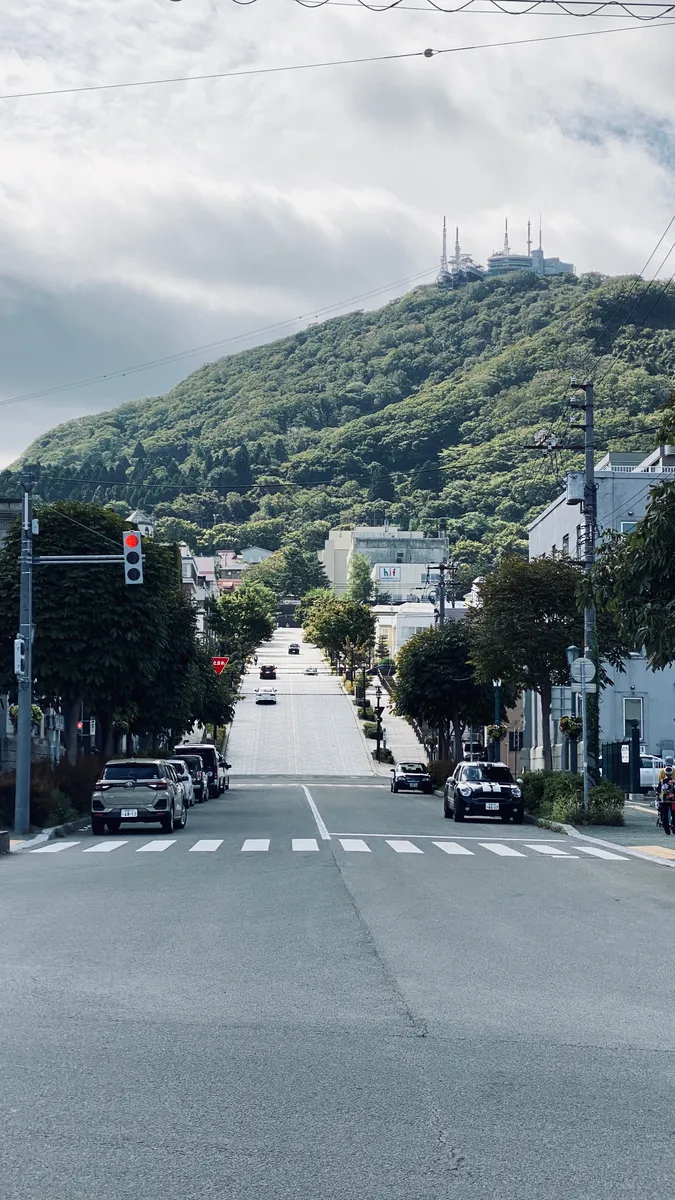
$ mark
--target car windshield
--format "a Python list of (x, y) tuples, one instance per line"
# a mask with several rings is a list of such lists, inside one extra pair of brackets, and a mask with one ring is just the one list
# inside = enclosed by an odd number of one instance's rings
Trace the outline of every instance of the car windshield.
[(187, 767), (190, 771), (198, 771), (202, 769), (202, 760), (196, 756), (185, 756), (180, 761), (184, 762)]
[(490, 764), (483, 764), (479, 765), (475, 765), (465, 768), (464, 777), (468, 782), (513, 783), (513, 778), (512, 774), (508, 767)]
[(155, 764), (123, 763), (105, 766), (103, 777), (106, 780), (126, 780), (130, 779), (139, 780), (154, 779), (159, 777), (159, 767)]
[(179, 776), (185, 775), (189, 774), (185, 763), (181, 760), (170, 760), (170, 765), (173, 766)]
[(425, 774), (426, 770), (423, 764), (417, 763), (402, 763), (398, 765), (400, 770), (408, 774)]

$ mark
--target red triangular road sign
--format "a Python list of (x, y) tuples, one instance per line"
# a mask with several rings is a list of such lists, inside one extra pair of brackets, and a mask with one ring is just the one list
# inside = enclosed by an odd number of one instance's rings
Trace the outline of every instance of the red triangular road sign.
[(228, 664), (230, 660), (229, 656), (214, 656), (212, 659), (213, 666), (217, 675), (220, 675)]

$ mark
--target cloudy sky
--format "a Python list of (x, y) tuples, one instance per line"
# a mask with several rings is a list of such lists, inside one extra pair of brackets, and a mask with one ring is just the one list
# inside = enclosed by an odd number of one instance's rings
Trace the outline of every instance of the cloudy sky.
[[(271, 336), (251, 332), (383, 289), (353, 307), (373, 305), (405, 289), (399, 282), (437, 265), (442, 215), (461, 226), (463, 247), (481, 261), (500, 244), (508, 214), (513, 249), (524, 250), (526, 221), (543, 215), (545, 251), (573, 261), (579, 271), (639, 271), (675, 209), (675, 27), (664, 28), (434, 57), (132, 89), (0, 101), (0, 401), (57, 387), (53, 394), (0, 406), (0, 467), (15, 458), (36, 434), (72, 417), (164, 391), (204, 361)], [(353, 3), (332, 3), (313, 11), (290, 0), (259, 0), (247, 6), (221, 0), (3, 0), (0, 12), (0, 94), (399, 53), (629, 25), (617, 15), (582, 21), (562, 16), (445, 15), (426, 10), (425, 0), (407, 0), (415, 8), (374, 14)], [(141, 372), (75, 387), (74, 383), (227, 339), (222, 351), (201, 351)]]

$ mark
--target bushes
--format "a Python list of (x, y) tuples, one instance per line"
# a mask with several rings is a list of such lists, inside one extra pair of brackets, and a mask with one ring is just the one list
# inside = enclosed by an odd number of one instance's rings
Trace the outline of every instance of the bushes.
[(363, 731), (366, 737), (372, 739), (376, 739), (377, 735), (377, 722), (365, 721), (363, 724)]
[[(395, 760), (391, 750), (381, 747), (380, 752), (380, 757), (379, 762), (384, 763), (393, 764)], [(377, 751), (373, 749), (372, 754), (373, 759), (377, 761)]]
[(435, 760), (428, 763), (427, 768), (435, 788), (443, 788), (446, 780), (453, 772), (455, 767), (455, 763), (451, 758), (446, 760)]
[(615, 784), (605, 781), (590, 789), (588, 814), (583, 813), (583, 780), (581, 776), (565, 772), (525, 772), (522, 787), (526, 812), (540, 818), (573, 824), (623, 825), (624, 794)]
[[(90, 811), (90, 803), (94, 785), (100, 774), (104, 760), (95, 756), (87, 756), (79, 759), (74, 767), (63, 761), (53, 772), (47, 762), (42, 761), (32, 764), (31, 780), (30, 823), (33, 828), (42, 828), (64, 823)], [(13, 771), (0, 775), (0, 825), (12, 828), (14, 816), (15, 778)]]

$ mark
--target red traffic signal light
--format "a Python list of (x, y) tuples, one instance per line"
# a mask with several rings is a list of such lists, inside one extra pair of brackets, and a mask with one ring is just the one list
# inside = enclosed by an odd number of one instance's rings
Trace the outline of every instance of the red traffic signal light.
[(125, 584), (143, 584), (142, 544), (140, 534), (133, 531), (128, 531), (123, 534), (123, 552)]

